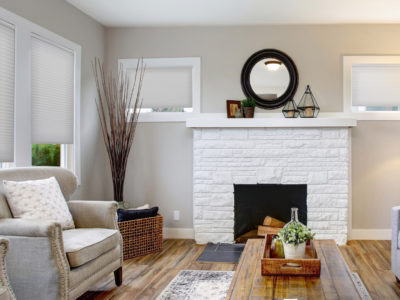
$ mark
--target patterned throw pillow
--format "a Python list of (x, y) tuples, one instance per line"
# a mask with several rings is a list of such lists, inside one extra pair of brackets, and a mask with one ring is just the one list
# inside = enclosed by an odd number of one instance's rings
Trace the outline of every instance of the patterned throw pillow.
[(37, 219), (54, 221), (60, 223), (63, 229), (70, 229), (75, 227), (72, 217), (58, 183), (55, 177), (41, 180), (21, 181), (10, 181), (4, 180), (3, 182), (5, 193), (9, 206), (14, 217), (15, 218)]

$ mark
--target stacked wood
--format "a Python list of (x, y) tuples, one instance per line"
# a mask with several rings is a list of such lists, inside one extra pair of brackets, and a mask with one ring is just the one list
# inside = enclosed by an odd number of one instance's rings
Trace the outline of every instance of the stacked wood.
[(275, 218), (268, 216), (266, 216), (263, 221), (263, 225), (259, 225), (257, 229), (252, 230), (242, 235), (235, 239), (236, 244), (237, 243), (246, 243), (248, 239), (258, 238), (260, 237), (264, 237), (268, 234), (271, 238), (273, 235), (277, 235), (282, 228), (285, 224), (285, 223)]
[(275, 218), (268, 216), (266, 216), (263, 222), (263, 225), (259, 225), (257, 234), (260, 236), (273, 235), (277, 235), (281, 229), (282, 229), (285, 224), (285, 223)]
[(254, 229), (242, 235), (235, 239), (235, 242), (238, 243), (246, 243), (248, 239), (259, 238), (258, 235), (257, 229)]
[(266, 216), (263, 222), (263, 225), (272, 227), (276, 227), (283, 228), (283, 227), (285, 224), (285, 223), (275, 218), (268, 216)]
[(272, 235), (277, 235), (282, 228), (274, 227), (259, 225), (258, 228), (257, 234), (260, 236)]

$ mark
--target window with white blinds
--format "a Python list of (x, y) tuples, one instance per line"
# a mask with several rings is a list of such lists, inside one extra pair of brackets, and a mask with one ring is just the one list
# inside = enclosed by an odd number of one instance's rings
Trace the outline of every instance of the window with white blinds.
[[(162, 109), (174, 107), (175, 108), (187, 108), (192, 107), (192, 69), (189, 67), (147, 67), (146, 65), (145, 78), (146, 78), (141, 91), (141, 96), (144, 100), (143, 104), (143, 108), (152, 108), (156, 109), (158, 108)], [(132, 82), (137, 68), (127, 69), (128, 76)]]
[(347, 55), (343, 57), (343, 112), (350, 114), (354, 118), (361, 120), (400, 120), (400, 55)]
[[(139, 122), (169, 122), (184, 121), (189, 114), (200, 112), (200, 57), (182, 57), (180, 58), (146, 58), (142, 60), (145, 68), (144, 80), (140, 95), (143, 100)], [(134, 78), (139, 59), (133, 58), (131, 59), (119, 59), (119, 66), (126, 72), (132, 85)]]
[(399, 110), (400, 104), (400, 64), (356, 64), (352, 66), (351, 83), (351, 93), (353, 110), (384, 110), (395, 111)]
[(12, 162), (14, 159), (14, 110), (15, 70), (15, 33), (14, 28), (6, 24), (0, 22), (0, 109), (0, 162)]
[(60, 47), (36, 37), (32, 37), (31, 50), (31, 116), (32, 130), (31, 132), (33, 144), (73, 144), (74, 138), (74, 53), (66, 49)]
[(58, 165), (73, 170), (79, 181), (80, 175), (80, 110), (81, 46), (0, 7), (0, 168), (17, 167), (24, 167), (40, 165)]

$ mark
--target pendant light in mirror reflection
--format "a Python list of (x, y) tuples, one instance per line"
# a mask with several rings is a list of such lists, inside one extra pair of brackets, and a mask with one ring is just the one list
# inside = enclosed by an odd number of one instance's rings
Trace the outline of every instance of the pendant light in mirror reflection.
[(283, 106), (282, 112), (285, 118), (297, 118), (299, 114), (299, 112), (295, 103), (293, 99), (292, 99), (288, 101), (287, 102), (284, 107)]
[(311, 91), (311, 89), (309, 85), (307, 85), (306, 90), (301, 99), (297, 107), (299, 114), (301, 118), (315, 118), (318, 116), (320, 109), (316, 100), (314, 96)]
[(270, 71), (274, 72), (278, 70), (279, 70), (280, 66), (281, 68), (282, 63), (281, 61), (275, 60), (269, 60), (264, 63), (267, 70)]

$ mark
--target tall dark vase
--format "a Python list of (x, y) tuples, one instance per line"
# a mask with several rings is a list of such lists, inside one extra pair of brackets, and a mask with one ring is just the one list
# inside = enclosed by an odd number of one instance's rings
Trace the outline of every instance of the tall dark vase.
[(117, 177), (113, 178), (113, 186), (114, 200), (123, 205), (124, 203), (124, 188), (125, 174), (120, 174), (120, 176), (115, 176)]
[(119, 206), (119, 207), (123, 208), (125, 207), (124, 196), (124, 187), (126, 172), (127, 159), (120, 159), (124, 156), (120, 154), (115, 154), (117, 155), (113, 155), (109, 156), (111, 168), (113, 187), (113, 191), (114, 201), (118, 202)]

